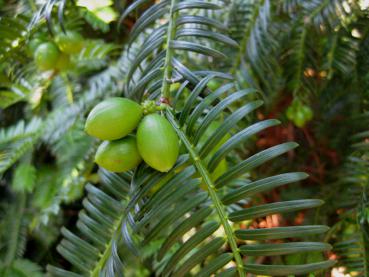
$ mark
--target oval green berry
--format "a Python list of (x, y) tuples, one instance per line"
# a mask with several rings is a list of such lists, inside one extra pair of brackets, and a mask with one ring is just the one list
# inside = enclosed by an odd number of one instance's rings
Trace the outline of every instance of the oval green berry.
[(50, 42), (46, 42), (39, 45), (36, 50), (35, 55), (35, 61), (40, 70), (50, 70), (54, 68), (55, 68), (57, 62), (59, 57), (60, 53), (57, 47), (54, 43)]
[(313, 111), (309, 106), (305, 105), (301, 108), (301, 109), (305, 117), (307, 122), (313, 119), (314, 113), (313, 115)]
[(83, 41), (83, 37), (78, 33), (74, 31), (66, 31), (66, 33), (62, 32), (56, 36), (55, 41), (61, 51), (68, 54), (74, 54), (80, 52), (83, 47), (84, 42)]
[(218, 81), (214, 79), (210, 80), (207, 84), (207, 87), (213, 91), (217, 90), (221, 85), (222, 84)]
[(29, 42), (27, 46), (28, 53), (31, 55), (34, 55), (35, 53), (35, 52), (40, 44), (45, 43), (43, 42), (45, 41), (40, 38), (37, 37), (33, 39), (29, 41)]
[(132, 100), (125, 98), (114, 97), (105, 100), (94, 107), (88, 116), (85, 126), (85, 131), (90, 135), (103, 140), (114, 140), (122, 138), (129, 134), (136, 128), (142, 117), (143, 112), (141, 106)]
[(168, 172), (174, 165), (178, 157), (179, 151), (179, 146), (178, 137), (175, 131), (166, 118), (163, 117), (158, 114), (149, 114), (142, 119), (137, 131), (137, 143), (139, 152), (145, 162), (153, 168), (161, 172)]
[(295, 115), (294, 119), (294, 123), (297, 127), (301, 128), (304, 127), (305, 123), (306, 123), (306, 119), (304, 115), (301, 111), (298, 111)]
[(97, 151), (95, 156), (95, 160), (98, 165), (110, 171), (115, 172), (124, 172), (132, 169), (138, 166), (142, 160), (137, 148), (136, 138), (132, 136), (127, 137), (119, 140), (111, 141), (106, 141), (102, 142)]

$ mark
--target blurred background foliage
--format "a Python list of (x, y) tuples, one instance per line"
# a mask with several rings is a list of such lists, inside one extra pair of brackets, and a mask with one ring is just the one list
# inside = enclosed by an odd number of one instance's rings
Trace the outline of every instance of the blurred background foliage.
[[(302, 211), (288, 216), (277, 214), (250, 221), (246, 225), (255, 228), (275, 227), (302, 223), (325, 224), (331, 227), (322, 239), (334, 246), (327, 256), (338, 263), (325, 276), (369, 276), (369, 38), (369, 2), (354, 0), (217, 0), (222, 9), (210, 12), (209, 16), (222, 22), (230, 38), (238, 42), (239, 47), (217, 46), (217, 50), (231, 58), (214, 63), (212, 59), (190, 53), (183, 54), (182, 59), (195, 70), (209, 69), (234, 74), (234, 83), (240, 88), (257, 88), (265, 104), (254, 117), (259, 120), (275, 118), (281, 121), (281, 125), (268, 129), (257, 135), (239, 151), (241, 156), (246, 157), (261, 150), (286, 141), (296, 141), (301, 146), (290, 151), (287, 156), (250, 171), (250, 176), (261, 178), (281, 172), (306, 171), (311, 177), (296, 185), (277, 188), (267, 193), (261, 193), (252, 199), (252, 203), (268, 203), (297, 198), (321, 198), (326, 204), (312, 212)], [(70, 269), (70, 265), (55, 249), (61, 238), (60, 227), (65, 226), (73, 230), (81, 208), (87, 182), (99, 185), (102, 179), (92, 161), (97, 142), (84, 133), (83, 124), (86, 114), (96, 103), (109, 96), (121, 95), (134, 81), (126, 79), (133, 50), (127, 51), (129, 34), (140, 13), (136, 12), (122, 18), (122, 14), (131, 1), (114, 1), (2, 0), (0, 4), (0, 256), (0, 276), (43, 276), (47, 263)], [(36, 38), (48, 42), (65, 28), (83, 35), (84, 46), (81, 51), (70, 56), (71, 66), (65, 69), (40, 72), (35, 63), (31, 44)], [(150, 268), (133, 259), (128, 263), (127, 276), (149, 276)], [(316, 260), (313, 254), (290, 255), (284, 264)], [(148, 256), (158, 247), (153, 243), (146, 246), (144, 253)], [(217, 79), (208, 85), (215, 90), (226, 82)], [(156, 1), (145, 1), (139, 12), (147, 10)], [(244, 125), (250, 124), (251, 118), (245, 118)]]

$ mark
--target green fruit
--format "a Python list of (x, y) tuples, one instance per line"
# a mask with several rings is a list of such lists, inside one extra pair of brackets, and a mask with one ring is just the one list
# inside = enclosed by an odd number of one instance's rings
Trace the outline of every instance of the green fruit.
[(69, 70), (73, 68), (73, 64), (70, 58), (70, 56), (64, 53), (62, 53), (60, 54), (55, 67), (60, 71), (64, 71)]
[(306, 120), (307, 121), (308, 121), (312, 120), (313, 116), (313, 112), (311, 108), (309, 106), (305, 105), (303, 107), (302, 105), (301, 112), (303, 113)]
[(213, 79), (209, 81), (207, 85), (207, 87), (213, 91), (214, 91), (220, 87), (221, 83)]
[(122, 138), (131, 133), (137, 126), (141, 119), (143, 114), (142, 107), (132, 100), (125, 98), (114, 97), (105, 100), (94, 107), (89, 114), (85, 126), (85, 131), (92, 136), (104, 140), (114, 140)]
[(139, 126), (137, 132), (137, 143), (139, 152), (146, 163), (153, 168), (161, 172), (168, 172), (173, 166), (178, 158), (179, 150), (179, 144), (177, 135), (174, 129), (166, 119), (158, 114), (150, 114), (145, 116)]
[(300, 128), (304, 126), (306, 122), (304, 114), (300, 111), (298, 111), (295, 116), (293, 121), (296, 126)]
[(61, 51), (68, 54), (74, 54), (80, 52), (83, 47), (84, 42), (83, 41), (83, 37), (78, 33), (74, 31), (66, 31), (66, 33), (62, 32), (56, 36), (55, 41)]
[(131, 136), (118, 140), (112, 141), (106, 141), (102, 142), (97, 151), (95, 156), (95, 160), (98, 165), (110, 171), (115, 172), (124, 172), (132, 169), (138, 166), (142, 160), (142, 159), (138, 151), (135, 137)]
[(286, 113), (287, 118), (292, 121), (293, 121), (296, 111), (296, 108), (292, 105), (290, 105), (287, 110)]
[(38, 46), (44, 42), (45, 41), (40, 38), (35, 38), (31, 40), (28, 44), (28, 50), (29, 54), (33, 55), (38, 47)]
[(288, 108), (286, 112), (286, 115), (289, 120), (293, 121), (296, 126), (301, 128), (302, 127), (313, 118), (313, 112), (311, 108), (307, 105), (305, 105), (300, 101), (302, 100), (295, 99), (292, 103)]
[(40, 44), (37, 48), (35, 54), (35, 61), (40, 70), (50, 70), (54, 68), (58, 60), (60, 52), (55, 44), (51, 42), (47, 42)]
[(313, 118), (313, 112), (311, 108), (307, 105), (304, 105), (299, 99), (295, 99), (292, 103), (288, 108), (286, 112), (286, 115), (289, 120), (293, 121), (296, 126), (301, 128), (302, 127)]

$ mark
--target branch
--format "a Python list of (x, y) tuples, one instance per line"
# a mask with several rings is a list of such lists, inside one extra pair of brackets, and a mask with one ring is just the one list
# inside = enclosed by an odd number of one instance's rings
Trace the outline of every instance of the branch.
[(235, 235), (232, 228), (229, 223), (228, 217), (225, 213), (225, 208), (221, 201), (216, 193), (216, 189), (212, 180), (209, 173), (205, 167), (202, 161), (191, 144), (184, 132), (180, 128), (175, 119), (168, 109), (166, 114), (169, 121), (172, 125), (183, 143), (187, 149), (193, 161), (198, 172), (201, 176), (204, 182), (207, 186), (210, 197), (211, 198), (219, 218), (227, 237), (228, 242), (230, 246), (234, 256), (238, 272), (240, 277), (246, 277), (243, 264), (243, 261), (238, 248)]

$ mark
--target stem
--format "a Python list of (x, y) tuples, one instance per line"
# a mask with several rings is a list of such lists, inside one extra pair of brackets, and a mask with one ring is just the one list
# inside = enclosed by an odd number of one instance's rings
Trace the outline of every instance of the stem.
[(366, 248), (369, 243), (369, 238), (366, 233), (366, 230), (365, 230), (362, 225), (361, 228), (362, 228), (361, 232), (363, 244), (364, 249), (363, 250), (364, 271), (364, 276), (367, 277), (369, 276), (369, 268), (368, 261), (369, 257), (367, 257), (368, 255), (368, 249)]
[(331, 48), (327, 55), (328, 65), (328, 75), (327, 77), (329, 81), (332, 77), (334, 72), (333, 73), (334, 68), (333, 70), (334, 55), (337, 47), (338, 37), (337, 33), (333, 36), (333, 40)]
[(259, 13), (260, 6), (264, 5), (264, 1), (263, 1), (254, 6), (252, 17), (249, 24), (246, 27), (244, 33), (243, 38), (241, 42), (239, 52), (237, 55), (236, 60), (231, 70), (232, 75), (236, 72), (240, 65), (242, 57), (245, 55), (247, 45), (250, 35), (252, 28), (255, 24), (256, 18), (258, 17)]
[[(101, 270), (105, 265), (107, 260), (111, 257), (112, 253), (113, 240), (117, 240), (118, 241), (121, 237), (120, 231), (120, 227), (122, 226), (124, 220), (128, 214), (130, 209), (132, 208), (128, 202), (128, 205), (122, 210), (120, 218), (116, 220), (115, 224), (113, 226), (114, 233), (111, 239), (107, 245), (105, 251), (99, 256), (101, 257), (99, 261), (91, 272), (90, 277), (100, 277)], [(132, 176), (132, 180), (134, 180), (137, 169), (136, 169), (133, 178)], [(132, 192), (132, 185), (129, 194), (129, 196)]]
[(307, 20), (308, 23), (310, 23), (312, 19), (320, 13), (330, 2), (330, 0), (325, 0), (322, 4), (317, 7), (319, 8), (317, 8), (308, 16), (306, 20)]
[(14, 221), (12, 221), (12, 227), (9, 229), (12, 230), (12, 231), (10, 235), (9, 244), (9, 248), (7, 251), (4, 264), (7, 266), (10, 266), (16, 257), (17, 249), (18, 247), (19, 233), (21, 229), (23, 214), (26, 202), (26, 197), (25, 193), (19, 193), (18, 195), (19, 197), (17, 205), (15, 208), (16, 210), (14, 216)]
[(359, 226), (361, 230), (361, 233), (363, 245), (363, 265), (364, 267), (363, 272), (363, 276), (368, 277), (369, 275), (369, 256), (368, 258), (369, 252), (369, 248), (368, 250), (369, 244), (369, 224), (366, 219), (367, 213), (366, 215), (366, 210), (368, 207), (368, 202), (369, 204), (366, 194), (367, 196), (367, 190), (366, 186), (363, 186), (362, 198), (361, 205), (362, 213), (361, 213), (364, 218), (360, 219), (359, 220)]
[(303, 70), (304, 58), (305, 60), (304, 52), (305, 42), (307, 31), (307, 29), (305, 25), (303, 25), (303, 28), (300, 41), (299, 40), (299, 45), (298, 47), (299, 49), (297, 57), (297, 71), (296, 75), (298, 79), (298, 83), (294, 89), (293, 92), (294, 97), (295, 97), (299, 90), (301, 86), (301, 81)]
[(101, 270), (104, 266), (106, 262), (106, 260), (110, 257), (111, 253), (112, 244), (112, 240), (110, 240), (110, 241), (106, 248), (104, 252), (101, 256), (101, 258), (97, 264), (96, 265), (93, 271), (92, 271), (90, 276), (93, 277), (99, 277)]
[(66, 90), (66, 94), (67, 100), (69, 104), (73, 104), (74, 100), (73, 94), (73, 90), (69, 80), (67, 74), (61, 74), (61, 76), (64, 82), (65, 82)]
[(179, 137), (186, 147), (194, 163), (197, 170), (203, 179), (203, 180), (207, 186), (210, 197), (211, 198), (219, 218), (227, 237), (227, 239), (233, 253), (239, 275), (241, 277), (246, 277), (243, 265), (243, 261), (238, 248), (235, 236), (228, 220), (228, 218), (225, 212), (224, 206), (217, 195), (215, 189), (215, 187), (206, 168), (203, 164), (202, 161), (189, 141), (178, 125), (171, 112), (167, 108), (167, 117), (172, 126), (173, 126)]
[(340, 221), (336, 223), (332, 226), (330, 226), (330, 228), (328, 232), (326, 234), (323, 241), (327, 243), (329, 243), (330, 240), (333, 234), (335, 234), (336, 231), (339, 230), (339, 229), (343, 223), (344, 222), (340, 220)]
[(90, 276), (93, 277), (99, 277), (100, 275), (101, 270), (105, 265), (106, 261), (108, 260), (111, 255), (112, 245), (113, 240), (117, 239), (119, 236), (119, 228), (122, 224), (124, 216), (125, 218), (125, 214), (123, 211), (122, 215), (116, 222), (113, 226), (113, 230), (115, 230), (114, 234), (107, 245), (106, 246), (105, 251), (101, 254), (100, 258), (101, 257), (99, 261), (91, 272)]
[(176, 34), (176, 27), (175, 22), (176, 24), (177, 13), (174, 12), (174, 7), (177, 2), (177, 0), (171, 0), (171, 3), (169, 17), (169, 23), (167, 33), (166, 49), (166, 53), (164, 67), (164, 73), (163, 77), (161, 94), (162, 98), (167, 99), (169, 99), (170, 95), (170, 83), (168, 82), (172, 77), (172, 60), (174, 51), (170, 46), (171, 41), (173, 40)]

